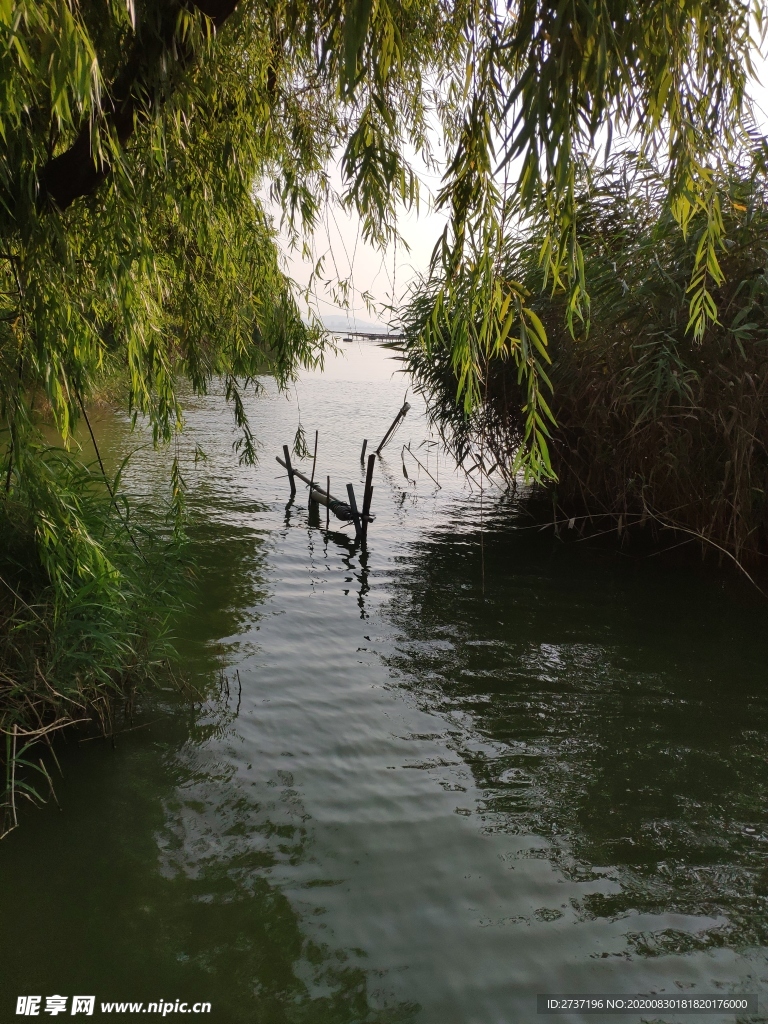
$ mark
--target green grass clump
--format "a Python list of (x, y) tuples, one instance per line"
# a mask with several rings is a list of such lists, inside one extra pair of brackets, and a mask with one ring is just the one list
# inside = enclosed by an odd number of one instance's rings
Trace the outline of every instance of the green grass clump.
[(87, 466), (77, 456), (58, 448), (29, 448), (23, 465), (5, 463), (0, 473), (0, 631), (0, 835), (17, 824), (19, 800), (25, 796), (34, 801), (47, 794), (50, 781), (38, 748), (59, 730), (78, 722), (92, 722), (105, 733), (113, 732), (116, 711), (132, 703), (135, 690), (158, 672), (168, 653), (166, 631), (170, 613), (178, 604), (178, 558), (168, 556), (176, 549), (170, 531), (150, 515), (138, 513), (120, 492), (119, 476), (108, 482), (99, 465)]

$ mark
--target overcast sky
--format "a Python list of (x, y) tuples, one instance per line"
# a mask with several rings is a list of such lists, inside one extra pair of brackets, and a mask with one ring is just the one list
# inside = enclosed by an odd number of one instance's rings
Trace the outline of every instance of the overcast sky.
[[(313, 239), (313, 261), (303, 261), (300, 252), (291, 251), (285, 243), (283, 250), (290, 274), (303, 289), (310, 281), (313, 262), (325, 256), (324, 276), (340, 278), (351, 276), (354, 289), (354, 298), (348, 311), (335, 304), (331, 295), (319, 285), (313, 288), (312, 301), (315, 311), (322, 316), (331, 314), (347, 316), (352, 330), (355, 320), (383, 324), (387, 322), (386, 306), (396, 304), (404, 295), (409, 281), (417, 274), (426, 270), (433, 248), (446, 223), (446, 216), (433, 210), (433, 200), (440, 184), (440, 176), (429, 171), (420, 160), (413, 164), (420, 181), (419, 211), (402, 209), (398, 216), (398, 228), (407, 245), (392, 245), (384, 252), (364, 243), (358, 218), (337, 208), (329, 208)], [(362, 296), (366, 293), (372, 294), (379, 309), (378, 316), (368, 310)], [(334, 185), (340, 187), (340, 177), (336, 173)]]

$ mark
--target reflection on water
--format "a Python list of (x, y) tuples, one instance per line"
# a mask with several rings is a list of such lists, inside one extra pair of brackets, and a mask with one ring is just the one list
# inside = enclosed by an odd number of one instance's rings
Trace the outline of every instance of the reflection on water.
[[(170, 760), (163, 749), (134, 749), (126, 756), (91, 756), (76, 782), (81, 788), (75, 799), (98, 801), (98, 808), (89, 808), (90, 825), (74, 843), (67, 823), (55, 820), (43, 831), (33, 822), (19, 845), (25, 870), (4, 895), (2, 923), (4, 1020), (10, 1020), (16, 993), (92, 993), (102, 999), (214, 1001), (215, 1021), (401, 1021), (409, 1014), (368, 1013), (365, 972), (349, 955), (327, 943), (308, 939), (293, 905), (267, 875), (276, 862), (306, 857), (306, 813), (287, 773), (277, 770), (266, 782), (271, 798), (255, 802), (234, 787), (233, 773), (218, 761), (207, 759), (200, 750), (215, 732), (222, 741), (221, 723), (201, 721)], [(87, 775), (94, 770), (103, 773), (96, 784)]]
[[(11, 1019), (16, 995), (95, 992), (99, 1000), (211, 1000), (215, 1022), (389, 1022), (491, 1024), (535, 1021), (536, 992), (758, 992), (768, 998), (768, 840), (764, 607), (704, 574), (551, 540), (526, 527), (511, 498), (485, 492), (481, 543), (479, 500), (427, 445), (424, 420), (415, 408), (374, 476), (374, 524), (364, 553), (338, 523), (328, 535), (301, 490), (292, 503), (274, 456), (296, 431), (298, 404), (270, 391), (251, 407), (263, 454), (256, 470), (237, 466), (230, 417), (218, 395), (189, 402), (186, 464), (198, 584), (176, 629), (184, 674), (201, 697), (193, 702), (168, 689), (147, 702), (139, 728), (108, 744), (68, 742), (56, 806), (31, 814), (0, 848), (0, 1020)], [(402, 402), (404, 386), (380, 350), (360, 346), (298, 387), (303, 426), (321, 431), (317, 474), (337, 492), (362, 484), (360, 442), (378, 440)], [(159, 492), (163, 458), (136, 461), (129, 484), (149, 496)], [(101, 433), (116, 459), (133, 443), (120, 424), (104, 420)], [(442, 490), (397, 457), (406, 440), (441, 481)], [(209, 458), (194, 464), (198, 443)]]
[[(478, 600), (478, 586), (468, 563), (464, 575), (474, 586), (455, 588), (456, 562), (472, 550), (472, 536), (442, 533), (421, 546), (421, 553), (401, 579), (390, 611), (403, 635), (391, 663), (421, 707), (437, 710), (451, 721), (449, 744), (469, 769), (480, 796), (476, 810), (486, 831), (546, 838), (546, 854), (568, 878), (601, 882), (600, 888), (568, 906), (575, 919), (627, 920), (626, 946), (615, 955), (678, 953), (717, 947), (768, 946), (768, 760), (765, 755), (768, 710), (760, 628), (763, 609), (725, 608), (722, 590), (699, 591), (694, 581), (648, 578), (643, 570), (631, 577), (614, 565), (590, 565), (570, 551), (553, 551), (502, 531), (486, 537), (485, 600)], [(689, 919), (677, 927), (669, 923), (670, 914)]]

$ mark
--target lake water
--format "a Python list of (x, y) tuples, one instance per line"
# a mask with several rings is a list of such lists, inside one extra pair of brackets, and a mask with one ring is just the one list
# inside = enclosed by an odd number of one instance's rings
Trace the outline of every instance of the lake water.
[[(768, 1021), (768, 647), (765, 603), (707, 569), (672, 567), (587, 543), (563, 543), (535, 529), (510, 496), (488, 487), (482, 497), (434, 453), (418, 400), (375, 470), (372, 524), (366, 552), (310, 514), (302, 485), (293, 504), (275, 457), (294, 438), (299, 412), (310, 443), (320, 431), (316, 476), (343, 498), (349, 480), (362, 495), (361, 441), (378, 441), (402, 402), (407, 384), (387, 352), (370, 344), (346, 345), (324, 374), (306, 374), (288, 398), (272, 387), (248, 404), (262, 451), (258, 468), (238, 467), (231, 416), (219, 394), (191, 400), (182, 448), (199, 585), (176, 630), (183, 671), (202, 694), (195, 704), (169, 689), (146, 699), (135, 729), (116, 742), (62, 743), (59, 803), (23, 813), (22, 826), (0, 845), (0, 1021), (12, 1021), (17, 994), (95, 994), (100, 1001), (211, 1001), (214, 1024), (525, 1024), (539, 1020), (734, 1021), (734, 1015), (537, 1016), (537, 993), (652, 993), (675, 995), (759, 993), (762, 1012), (738, 1019)], [(168, 462), (144, 452), (135, 459), (126, 485), (151, 495)], [(136, 442), (124, 428), (101, 423), (113, 458)], [(429, 478), (401, 448), (408, 441), (443, 489)], [(209, 457), (193, 463), (198, 443)]]

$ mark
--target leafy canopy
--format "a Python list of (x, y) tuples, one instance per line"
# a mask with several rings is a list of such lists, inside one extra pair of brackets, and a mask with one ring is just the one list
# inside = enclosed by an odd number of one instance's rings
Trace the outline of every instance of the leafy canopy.
[(243, 433), (242, 455), (254, 455), (241, 396), (243, 383), (268, 370), (286, 383), (299, 367), (322, 359), (321, 337), (302, 323), (293, 287), (282, 271), (272, 226), (257, 197), (256, 187), (267, 182), (293, 228), (310, 230), (331, 193), (327, 167), (340, 148), (345, 188), (340, 200), (359, 212), (366, 237), (381, 244), (394, 235), (397, 203), (416, 203), (419, 189), (406, 155), (414, 150), (431, 160), (428, 125), (438, 124), (448, 159), (438, 204), (451, 215), (434, 255), (433, 272), (439, 283), (422, 341), (449, 349), (465, 410), (480, 402), (487, 359), (502, 352), (516, 361), (526, 392), (527, 426), (519, 465), (533, 476), (548, 475), (547, 337), (522, 287), (500, 272), (503, 237), (510, 219), (535, 210), (542, 226), (540, 260), (544, 281), (567, 294), (568, 323), (588, 316), (589, 302), (575, 206), (577, 171), (598, 141), (632, 130), (644, 152), (663, 167), (675, 218), (684, 230), (701, 213), (707, 219), (690, 281), (690, 329), (698, 336), (717, 314), (712, 287), (720, 282), (723, 229), (714, 165), (740, 132), (753, 28), (762, 34), (764, 8), (735, 0), (509, 0), (186, 0), (0, 0), (0, 361), (0, 400), (8, 429), (7, 490), (24, 470), (34, 397), (44, 393), (65, 438), (102, 373), (117, 367), (129, 374), (129, 407), (150, 417), (157, 439), (168, 438), (181, 421), (175, 381), (185, 375), (197, 390), (222, 376)]

